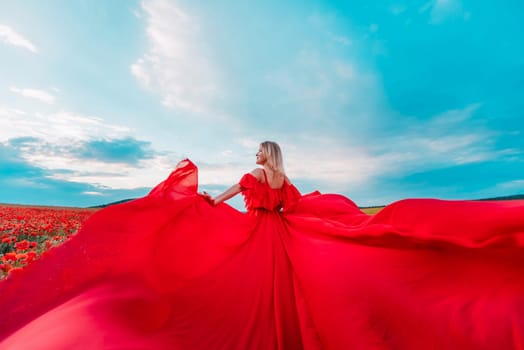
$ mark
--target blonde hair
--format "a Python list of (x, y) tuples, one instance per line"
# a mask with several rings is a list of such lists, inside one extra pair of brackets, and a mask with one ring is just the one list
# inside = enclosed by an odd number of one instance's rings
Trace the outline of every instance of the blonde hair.
[(282, 152), (278, 143), (271, 141), (265, 141), (260, 144), (261, 149), (266, 153), (268, 167), (274, 171), (283, 175), (285, 175)]

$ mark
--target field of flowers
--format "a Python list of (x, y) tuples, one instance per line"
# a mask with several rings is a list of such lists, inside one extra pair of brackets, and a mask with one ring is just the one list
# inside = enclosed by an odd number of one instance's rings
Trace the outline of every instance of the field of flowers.
[[(51, 248), (59, 245), (75, 234), (86, 219), (98, 209), (91, 209), (47, 207), (40, 207), (5, 205), (0, 205), (0, 280), (5, 278), (10, 273), (26, 266), (34, 260), (39, 258), (42, 254)], [(375, 214), (382, 207), (363, 209), (369, 214)]]
[(0, 205), (0, 279), (7, 277), (11, 273), (26, 266), (49, 249), (61, 244), (77, 232), (81, 225), (96, 209), (16, 206)]

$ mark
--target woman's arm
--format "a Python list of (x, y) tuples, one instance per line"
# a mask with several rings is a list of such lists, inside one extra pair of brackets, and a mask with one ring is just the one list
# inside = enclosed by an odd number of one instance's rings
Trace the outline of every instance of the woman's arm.
[[(200, 194), (212, 205), (215, 206), (222, 202), (227, 200), (233, 197), (242, 191), (242, 188), (238, 182), (221, 194), (214, 198), (205, 191)], [(263, 177), (263, 170), (260, 168), (256, 168), (250, 173), (260, 182)]]
[(242, 189), (241, 188), (240, 184), (237, 183), (232, 186), (224, 192), (216, 197), (214, 198), (206, 192), (203, 192), (203, 196), (208, 202), (214, 206), (218, 205), (218, 204), (231, 198), (240, 193)]

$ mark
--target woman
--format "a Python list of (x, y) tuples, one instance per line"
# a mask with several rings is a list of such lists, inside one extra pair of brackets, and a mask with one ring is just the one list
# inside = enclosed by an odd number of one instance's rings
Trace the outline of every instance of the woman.
[[(284, 171), (283, 159), (280, 147), (277, 143), (270, 141), (265, 141), (260, 144), (258, 152), (256, 154), (256, 164), (262, 165), (262, 168), (255, 168), (251, 173), (244, 176), (239, 183), (235, 184), (215, 199), (212, 198), (209, 194), (204, 191), (202, 196), (210, 203), (214, 206), (233, 197), (243, 191), (243, 185), (245, 189), (249, 188), (250, 177), (255, 178), (258, 183), (265, 183), (269, 185), (270, 189), (283, 189), (289, 186), (293, 191), (290, 197), (285, 196), (280, 200), (297, 200), (300, 196), (299, 192), (291, 184)], [(248, 203), (246, 203), (248, 209), (255, 209)]]
[[(263, 142), (257, 154), (257, 164), (262, 165), (216, 198), (197, 192), (197, 168), (188, 160), (182, 161), (168, 178), (153, 189), (147, 197), (98, 211), (72, 239), (20, 273), (3, 282), (0, 291), (0, 349), (107, 349), (517, 349), (524, 347), (524, 270), (522, 245), (524, 234), (524, 201), (480, 202), (425, 200), (405, 200), (390, 205), (374, 216), (365, 215), (348, 199), (339, 195), (312, 194), (301, 196), (285, 175), (280, 150), (276, 143)], [(247, 213), (242, 213), (222, 202), (241, 192), (246, 200)]]

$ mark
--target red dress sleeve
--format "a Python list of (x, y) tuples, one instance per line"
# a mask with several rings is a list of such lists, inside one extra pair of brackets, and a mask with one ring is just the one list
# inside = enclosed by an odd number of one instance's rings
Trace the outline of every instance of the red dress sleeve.
[(257, 207), (261, 206), (263, 201), (260, 195), (260, 190), (256, 191), (259, 187), (259, 183), (257, 179), (250, 173), (245, 173), (247, 174), (243, 175), (239, 182), (244, 200), (245, 206), (248, 211)]
[(240, 185), (243, 192), (245, 190), (254, 188), (258, 182), (258, 181), (252, 174), (248, 173), (247, 173), (243, 175), (239, 182)]
[(298, 202), (302, 196), (298, 190), (294, 185), (290, 183), (290, 184), (285, 183), (283, 188), (282, 209), (284, 211), (288, 211), (298, 203)]

